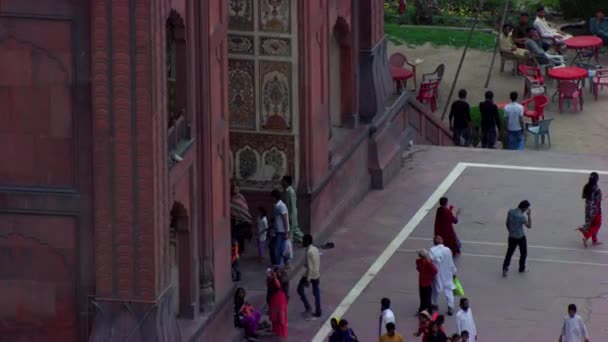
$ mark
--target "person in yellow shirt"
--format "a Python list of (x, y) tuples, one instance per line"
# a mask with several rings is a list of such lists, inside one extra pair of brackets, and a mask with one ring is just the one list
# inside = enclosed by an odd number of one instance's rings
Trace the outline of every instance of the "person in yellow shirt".
[(391, 322), (390, 322), (386, 324), (386, 330), (387, 332), (379, 338), (379, 342), (404, 342), (404, 340), (403, 336), (395, 331), (396, 329), (395, 324)]
[(520, 62), (525, 63), (529, 58), (529, 52), (528, 50), (517, 47), (513, 39), (512, 33), (513, 29), (510, 24), (505, 24), (503, 27), (502, 32), (499, 36), (499, 48), (501, 53), (505, 54), (509, 54), (517, 58)]

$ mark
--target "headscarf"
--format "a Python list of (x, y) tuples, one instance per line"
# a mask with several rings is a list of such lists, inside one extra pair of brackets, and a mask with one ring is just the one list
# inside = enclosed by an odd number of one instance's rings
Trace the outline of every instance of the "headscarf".
[(247, 202), (244, 196), (239, 192), (234, 193), (234, 189), (237, 185), (233, 183), (231, 186), (231, 193), (230, 214), (232, 219), (243, 222), (249, 223), (253, 223), (252, 215), (250, 214)]

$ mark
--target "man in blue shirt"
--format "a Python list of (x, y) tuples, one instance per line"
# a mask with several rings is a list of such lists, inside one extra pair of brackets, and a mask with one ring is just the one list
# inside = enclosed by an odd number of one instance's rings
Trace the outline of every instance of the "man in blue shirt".
[(506, 227), (508, 231), (508, 248), (503, 265), (503, 277), (507, 276), (509, 265), (516, 248), (519, 247), (520, 253), (519, 268), (519, 272), (522, 273), (526, 271), (527, 243), (523, 227), (531, 228), (531, 211), (530, 204), (526, 199), (518, 204), (518, 208), (512, 209), (508, 212), (506, 223)]
[(598, 10), (595, 17), (590, 19), (589, 24), (590, 22), (590, 30), (593, 35), (599, 37), (604, 41), (604, 45), (608, 45), (608, 21), (605, 20), (603, 10)]

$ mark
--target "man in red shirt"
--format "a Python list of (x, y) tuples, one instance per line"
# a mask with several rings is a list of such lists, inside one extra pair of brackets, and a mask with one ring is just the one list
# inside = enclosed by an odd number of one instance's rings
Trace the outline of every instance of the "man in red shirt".
[(416, 267), (419, 273), (419, 290), (420, 302), (419, 313), (423, 311), (432, 312), (432, 286), (434, 278), (438, 271), (436, 267), (431, 260), (427, 250), (422, 250), (418, 252), (419, 257), (416, 261)]

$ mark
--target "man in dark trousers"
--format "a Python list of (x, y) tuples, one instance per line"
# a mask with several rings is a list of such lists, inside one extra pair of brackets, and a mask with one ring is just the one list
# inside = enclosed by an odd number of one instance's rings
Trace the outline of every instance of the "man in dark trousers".
[[(298, 285), (297, 291), (305, 308), (305, 315), (307, 319), (314, 320), (322, 316), (320, 297), (320, 253), (318, 248), (313, 245), (313, 237), (309, 234), (305, 234), (303, 237), (303, 245), (306, 249), (306, 260), (305, 267), (306, 271), (305, 274), (301, 279)], [(312, 290), (315, 301), (315, 312), (311, 314), (311, 306), (309, 303), (305, 293), (305, 288), (309, 286), (312, 283)]]
[(526, 272), (527, 242), (523, 227), (526, 226), (529, 230), (531, 227), (531, 211), (530, 204), (526, 199), (518, 204), (518, 208), (512, 209), (508, 212), (508, 215), (506, 225), (509, 235), (508, 242), (508, 248), (503, 265), (503, 277), (507, 276), (509, 266), (512, 257), (516, 248), (519, 247), (520, 252), (519, 269), (520, 273)]
[(487, 91), (485, 94), (485, 101), (480, 103), (479, 105), (481, 117), (481, 140), (482, 148), (488, 148), (493, 149), (498, 136), (497, 132), (500, 132), (500, 119), (497, 105), (494, 103), (493, 99), (494, 95), (492, 91)]
[[(453, 139), (454, 145), (468, 147), (471, 142), (471, 123), (470, 106), (466, 101), (467, 91), (461, 88), (458, 93), (459, 99), (453, 102), (451, 108), (449, 116), (450, 129), (453, 131)], [(464, 144), (461, 144), (461, 137), (464, 141)]]

